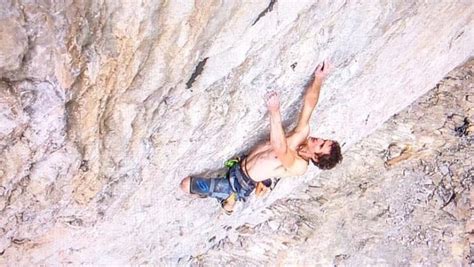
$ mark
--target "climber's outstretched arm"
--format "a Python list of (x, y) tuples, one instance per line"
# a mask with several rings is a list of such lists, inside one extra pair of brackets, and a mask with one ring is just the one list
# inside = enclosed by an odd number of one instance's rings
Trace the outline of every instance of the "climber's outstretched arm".
[(304, 102), (302, 110), (299, 116), (298, 122), (296, 127), (294, 131), (301, 133), (306, 135), (306, 138), (309, 134), (309, 122), (311, 115), (315, 108), (318, 102), (321, 88), (323, 82), (328, 73), (330, 68), (330, 64), (326, 61), (322, 62), (324, 63), (318, 65), (314, 73), (314, 79), (312, 83), (307, 87), (304, 97)]

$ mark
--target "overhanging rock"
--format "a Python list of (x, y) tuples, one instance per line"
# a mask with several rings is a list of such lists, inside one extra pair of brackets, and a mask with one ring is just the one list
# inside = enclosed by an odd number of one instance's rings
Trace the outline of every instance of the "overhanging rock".
[(189, 200), (178, 191), (179, 181), (185, 176), (219, 169), (225, 159), (244, 152), (268, 135), (269, 125), (262, 97), (268, 89), (279, 91), (282, 96), (282, 110), (289, 128), (297, 115), (304, 87), (316, 65), (324, 59), (330, 59), (336, 67), (324, 86), (318, 107), (311, 124), (314, 135), (337, 139), (347, 148), (374, 130), (385, 120), (431, 88), (449, 71), (473, 54), (473, 6), (471, 1), (392, 1), (387, 3), (335, 1), (270, 1), (196, 1), (157, 1), (144, 3), (129, 1), (62, 2), (57, 4), (36, 4), (6, 1), (0, 13), (0, 31), (5, 38), (0, 39), (0, 153), (0, 252), (6, 262), (53, 264), (58, 263), (183, 263), (192, 255), (198, 255), (225, 237), (229, 229), (266, 218), (261, 209), (276, 199), (284, 197), (296, 186), (318, 174), (313, 168), (306, 177), (283, 180), (266, 200), (255, 199), (243, 205), (230, 217), (223, 216), (213, 200)]

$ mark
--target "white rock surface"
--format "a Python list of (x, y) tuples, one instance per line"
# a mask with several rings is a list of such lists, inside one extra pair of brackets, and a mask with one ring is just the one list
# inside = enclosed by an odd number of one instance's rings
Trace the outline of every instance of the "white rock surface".
[(0, 232), (0, 263), (41, 264), (75, 263), (91, 264), (186, 263), (191, 255), (197, 256), (226, 236), (226, 229), (264, 220), (267, 216), (259, 210), (292, 191), (295, 186), (317, 174), (314, 169), (304, 178), (283, 180), (267, 200), (253, 200), (239, 207), (239, 211), (228, 218), (221, 214), (213, 200), (190, 200), (177, 190), (180, 179), (187, 175), (219, 169), (225, 159), (245, 151), (268, 134), (268, 123), (262, 97), (268, 89), (278, 90), (283, 96), (283, 113), (289, 127), (296, 117), (304, 87), (317, 63), (328, 57), (335, 65), (335, 70), (325, 84), (318, 109), (312, 120), (313, 134), (337, 139), (347, 148), (375, 129), (385, 120), (428, 90), (450, 70), (473, 54), (473, 6), (471, 1), (360, 2), (356, 1), (172, 1), (51, 1), (38, 2), (1, 0), (0, 83)]
[(472, 189), (474, 184), (474, 58), (452, 71), (431, 90), (401, 112), (394, 115), (373, 133), (347, 150), (341, 165), (329, 172), (325, 172), (297, 188), (286, 198), (276, 201), (264, 210), (269, 219), (259, 224), (250, 224), (228, 231), (228, 238), (220, 242), (207, 252), (192, 260), (191, 266), (450, 266), (472, 266), (474, 262), (474, 193)]

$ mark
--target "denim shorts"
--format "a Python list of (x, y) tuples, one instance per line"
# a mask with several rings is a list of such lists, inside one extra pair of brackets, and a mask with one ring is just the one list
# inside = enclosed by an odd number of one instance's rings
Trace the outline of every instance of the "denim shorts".
[(226, 176), (215, 178), (191, 177), (190, 186), (190, 192), (204, 197), (212, 197), (217, 199), (220, 201), (227, 199), (232, 193), (236, 193), (239, 200), (245, 200), (248, 198), (255, 188), (256, 183), (242, 171), (239, 163), (229, 169)]

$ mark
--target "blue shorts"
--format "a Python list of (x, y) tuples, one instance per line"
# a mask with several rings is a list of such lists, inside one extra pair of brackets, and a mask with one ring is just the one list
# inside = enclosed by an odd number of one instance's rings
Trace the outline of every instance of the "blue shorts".
[(190, 184), (190, 192), (204, 197), (212, 197), (217, 199), (220, 201), (227, 199), (232, 193), (236, 193), (239, 200), (246, 200), (255, 189), (256, 183), (242, 171), (239, 163), (230, 168), (226, 176), (211, 179), (199, 177), (191, 177)]

